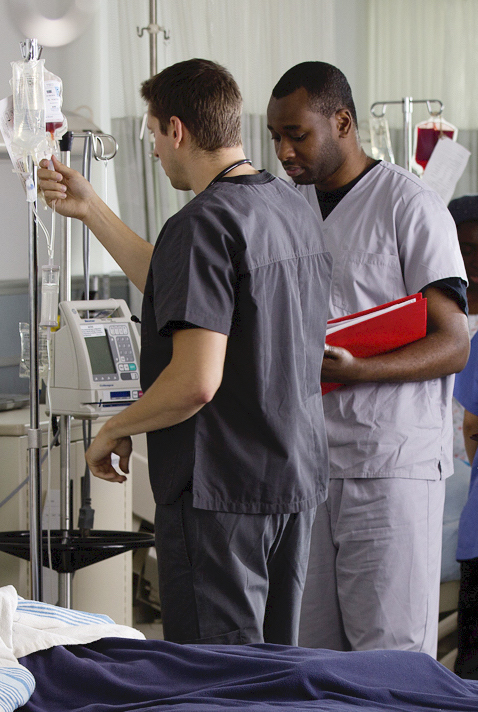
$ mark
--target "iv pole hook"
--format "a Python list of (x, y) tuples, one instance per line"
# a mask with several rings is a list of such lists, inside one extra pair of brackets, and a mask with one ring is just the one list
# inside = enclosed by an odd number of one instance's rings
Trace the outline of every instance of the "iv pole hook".
[(143, 37), (144, 32), (147, 31), (150, 35), (154, 34), (155, 36), (161, 32), (163, 33), (164, 40), (170, 40), (170, 32), (165, 28), (156, 24), (150, 24), (147, 26), (142, 28), (138, 27), (136, 28), (138, 37)]
[(164, 28), (158, 25), (157, 20), (157, 0), (150, 0), (149, 7), (149, 25), (144, 28), (137, 27), (137, 33), (139, 37), (142, 37), (145, 30), (149, 32), (150, 38), (149, 37), (150, 51), (150, 75), (151, 77), (156, 75), (158, 70), (157, 65), (157, 35), (162, 30), (165, 40), (168, 40), (170, 36), (168, 31)]

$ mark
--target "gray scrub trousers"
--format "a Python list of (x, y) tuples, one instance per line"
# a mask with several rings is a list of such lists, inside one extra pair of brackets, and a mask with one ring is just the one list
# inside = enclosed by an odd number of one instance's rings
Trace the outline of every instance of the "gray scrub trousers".
[(297, 603), (301, 598), (306, 576), (311, 530), (316, 508), (293, 514), (238, 514), (197, 509), (192, 506), (192, 494), (186, 490), (175, 504), (157, 506), (155, 522), (156, 545), (158, 556), (160, 594), (165, 638), (181, 643), (224, 644), (241, 644), (263, 642), (297, 645), (300, 608)]

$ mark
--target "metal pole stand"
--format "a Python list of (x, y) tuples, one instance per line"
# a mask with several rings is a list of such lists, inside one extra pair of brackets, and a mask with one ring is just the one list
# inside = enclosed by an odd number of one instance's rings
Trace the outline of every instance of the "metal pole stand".
[[(434, 99), (415, 100), (411, 97), (405, 97), (400, 100), (375, 102), (371, 106), (370, 111), (373, 116), (377, 118), (384, 117), (387, 105), (402, 105), (403, 117), (403, 132), (404, 148), (403, 167), (410, 171), (412, 162), (412, 153), (413, 149), (412, 140), (412, 114), (414, 104), (427, 104), (427, 108), (430, 114), (434, 116), (438, 116), (442, 113), (444, 106), (440, 100)], [(431, 104), (439, 104), (438, 111), (432, 111)], [(381, 112), (377, 113), (376, 108), (381, 106)]]

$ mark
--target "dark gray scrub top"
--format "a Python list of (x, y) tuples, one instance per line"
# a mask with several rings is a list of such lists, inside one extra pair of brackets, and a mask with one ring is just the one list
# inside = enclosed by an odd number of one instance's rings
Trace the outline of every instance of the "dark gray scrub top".
[(200, 193), (164, 225), (154, 249), (143, 301), (141, 371), (142, 386), (145, 391), (171, 361), (173, 332), (178, 321), (229, 335), (222, 383), (211, 402), (190, 419), (172, 427), (148, 433), (148, 456), (151, 483), (156, 503), (163, 504), (174, 502), (191, 479), (195, 508), (240, 513), (277, 513), (304, 511), (325, 499), (328, 476), (328, 457), (321, 396), (320, 377), (330, 286), (331, 258), (325, 248), (316, 216), (296, 189), (264, 171), (256, 175), (225, 178)]

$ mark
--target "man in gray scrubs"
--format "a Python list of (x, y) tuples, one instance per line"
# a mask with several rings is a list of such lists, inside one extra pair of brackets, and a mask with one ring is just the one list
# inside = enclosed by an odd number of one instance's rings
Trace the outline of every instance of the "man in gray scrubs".
[(319, 505), (312, 538), (308, 577), (304, 594), (300, 640), (303, 645), (344, 650), (391, 648), (424, 651), (436, 656), (444, 481), (452, 472), (452, 435), (451, 402), (454, 373), (465, 367), (469, 346), (466, 312), (466, 277), (453, 221), (440, 197), (411, 173), (383, 161), (373, 161), (361, 148), (353, 99), (348, 82), (340, 70), (323, 62), (305, 62), (290, 69), (274, 87), (268, 109), (268, 123), (278, 156), (290, 177), (315, 211), (334, 262), (328, 318), (343, 316), (421, 291), (428, 301), (427, 337), (392, 353), (361, 360), (342, 348), (327, 348), (321, 374), (324, 381), (347, 384), (323, 397), (330, 456), (330, 488), (327, 502)]
[(89, 183), (74, 171), (54, 160), (54, 171), (39, 169), (40, 185), (49, 204), (55, 199), (57, 212), (83, 220), (143, 293), (141, 375), (144, 396), (105, 424), (88, 450), (87, 458), (92, 474), (115, 483), (126, 480), (111, 465), (111, 453), (119, 454), (121, 471), (127, 472), (133, 434), (147, 432), (150, 480), (157, 508), (155, 527), (165, 639), (182, 643), (297, 643), (300, 603), (306, 573), (312, 522), (316, 507), (326, 496), (328, 462), (320, 383), (320, 376), (330, 284), (331, 258), (325, 249), (315, 213), (293, 187), (264, 171), (255, 170), (243, 154), (240, 131), (241, 96), (232, 76), (223, 68), (209, 61), (194, 59), (171, 66), (142, 85), (142, 95), (148, 105), (148, 126), (154, 135), (155, 151), (174, 188), (194, 191), (196, 197), (164, 225), (154, 248), (126, 227), (95, 194)]

